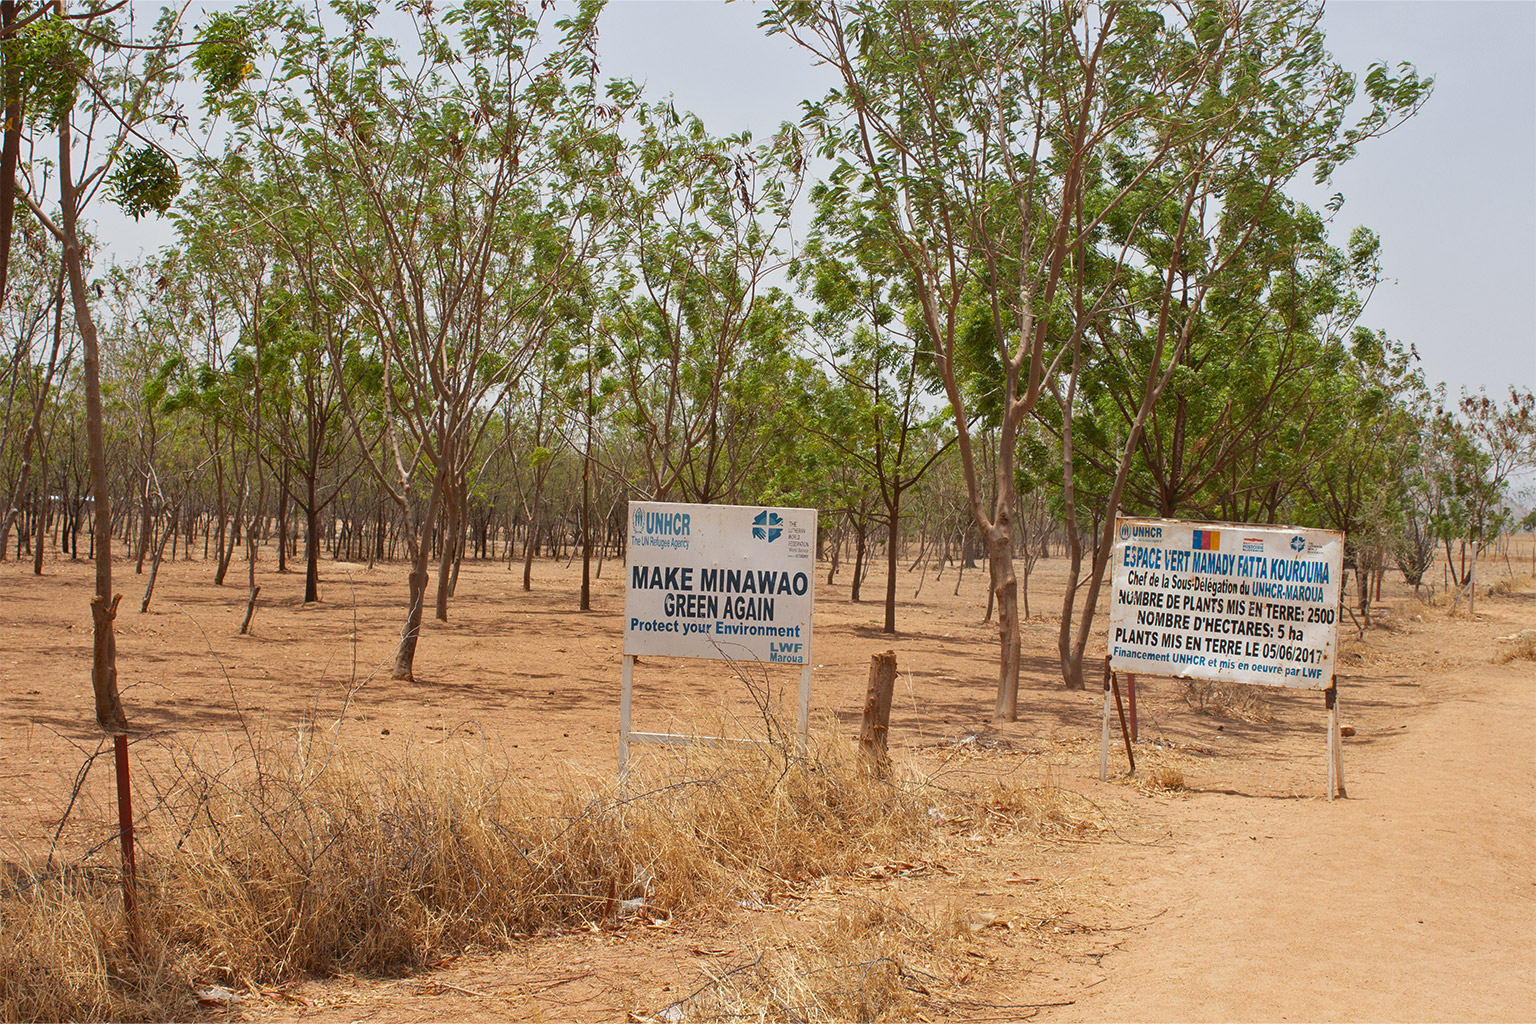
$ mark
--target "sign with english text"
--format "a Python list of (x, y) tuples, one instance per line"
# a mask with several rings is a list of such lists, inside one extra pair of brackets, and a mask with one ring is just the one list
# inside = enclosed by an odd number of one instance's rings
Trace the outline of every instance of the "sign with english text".
[(753, 661), (806, 666), (810, 658), (815, 569), (816, 509), (630, 502), (623, 654)]

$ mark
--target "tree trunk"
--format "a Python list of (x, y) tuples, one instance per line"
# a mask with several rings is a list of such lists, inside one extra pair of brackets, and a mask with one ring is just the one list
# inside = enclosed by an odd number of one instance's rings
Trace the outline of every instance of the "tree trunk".
[(39, 490), (35, 503), (36, 508), (33, 535), (33, 574), (41, 577), (45, 542), (47, 496), (46, 475), (46, 463), (45, 461), (39, 475), (43, 485)]
[(455, 550), (458, 546), (460, 511), (460, 506), (457, 482), (451, 478), (452, 470), (446, 466), (439, 469), (439, 473), (451, 475), (444, 485), (443, 530), (441, 536), (441, 548), (439, 564), (439, 575), (435, 605), (435, 619), (446, 622), (448, 618), (448, 602), (451, 574)]
[(170, 519), (163, 531), (151, 564), (149, 575), (141, 605), (141, 614), (147, 613), (150, 604), (158, 573), (163, 557), (167, 540), (173, 537), (177, 532), (179, 508), (179, 502), (173, 502)]
[(71, 134), (68, 116), (60, 126), (60, 204), (64, 227), (61, 244), (76, 317), (76, 327), (83, 343), (86, 386), (86, 413), (91, 489), (94, 502), (93, 548), (95, 559), (95, 591), (91, 603), (93, 630), (92, 681), (97, 722), (106, 733), (126, 734), (128, 726), (118, 691), (114, 623), (118, 601), (112, 592), (112, 535), (111, 502), (106, 462), (100, 360), (97, 333), (85, 282), (77, 226), (79, 198), (70, 172)]
[(589, 415), (588, 422), (587, 449), (584, 455), (583, 466), (583, 495), (581, 512), (582, 554), (583, 561), (580, 600), (580, 611), (589, 611), (591, 607), (591, 565), (592, 543), (590, 524), (590, 480), (591, 458), (591, 418)]
[(411, 561), (411, 571), (408, 577), (409, 593), (408, 611), (392, 675), (394, 680), (415, 681), (413, 667), (424, 611), (425, 593), (429, 580), (428, 565), (432, 552), (433, 530), (435, 526), (444, 483), (440, 475), (435, 482), (422, 518), (413, 523), (409, 505), (401, 509), (405, 519), (402, 529)]
[(987, 539), (990, 576), (997, 606), (1000, 647), (999, 682), (993, 722), (1012, 722), (1017, 720), (1018, 685), (1021, 653), (1021, 635), (1018, 607), (1017, 583), (1012, 560), (1012, 542), (1005, 519), (991, 531)]
[(861, 521), (855, 523), (855, 565), (852, 572), (852, 579), (850, 599), (855, 603), (859, 603), (861, 599), (860, 595), (865, 557), (866, 541), (866, 527)]
[(897, 487), (893, 487), (893, 494), (888, 506), (888, 537), (887, 570), (883, 632), (893, 635), (896, 631), (896, 573), (899, 555), (898, 551), (901, 490)]
[(318, 602), (318, 567), (320, 548), (320, 533), (319, 512), (317, 508), (315, 482), (312, 475), (307, 483), (307, 503), (305, 507), (306, 525), (306, 559), (304, 603)]

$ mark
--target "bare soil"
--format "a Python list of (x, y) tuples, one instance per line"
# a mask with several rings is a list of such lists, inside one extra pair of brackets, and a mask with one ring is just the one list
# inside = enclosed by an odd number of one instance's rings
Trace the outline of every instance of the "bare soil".
[[(897, 636), (881, 634), (881, 568), (871, 571), (861, 604), (850, 603), (846, 566), (834, 584), (818, 580), (812, 707), (821, 726), (856, 733), (872, 653), (895, 650), (900, 673), (890, 739), (897, 764), (962, 789), (996, 777), (1064, 788), (1086, 797), (1098, 826), (1088, 835), (1000, 834), (936, 816), (933, 840), (916, 850), (872, 853), (866, 870), (688, 918), (635, 920), (533, 938), (502, 952), (475, 954), (409, 978), (324, 978), (249, 994), (213, 1014), (260, 1020), (647, 1020), (692, 991), (858, 906), (952, 912), (976, 941), (931, 987), (925, 1013), (948, 1020), (1528, 1020), (1536, 1003), (1536, 661), (1503, 659), (1508, 635), (1536, 626), (1536, 596), (1528, 576), (1508, 594), (1478, 600), (1476, 616), (1419, 606), (1389, 580), (1387, 623), (1358, 636), (1346, 624), (1339, 671), (1347, 800), (1326, 801), (1324, 700), (1318, 691), (1270, 691), (1239, 717), (1191, 708), (1178, 680), (1140, 679), (1138, 771), (1130, 775), (1117, 733), (1109, 783), (1098, 781), (1101, 692), (1064, 692), (1055, 667), (1061, 565), (1046, 560), (1031, 580), (1019, 723), (992, 727), (997, 633), (985, 622), (985, 571), (902, 574)], [(210, 562), (165, 564), (149, 614), (137, 612), (145, 578), (120, 562), (119, 668), (134, 739), (139, 807), (153, 799), (153, 779), (186, 744), (234, 746), (246, 732), (327, 728), (345, 743), (382, 747), (454, 743), (471, 753), (505, 758), (540, 787), (615, 771), (623, 587), (619, 563), (605, 565), (589, 613), (576, 612), (580, 565), (537, 563), (533, 591), (522, 591), (520, 565), (465, 563), (447, 622), (427, 622), (412, 685), (387, 679), (406, 597), (404, 567), (324, 563), (321, 603), (302, 605), (302, 576), (273, 573), (270, 551), (257, 571), (263, 594), (250, 637), (236, 635), (245, 609), (244, 583), (213, 587)], [(37, 579), (27, 563), (0, 566), (0, 858), (30, 861), (56, 843), (75, 855), (106, 831), (113, 807), (109, 759), (80, 774), (103, 744), (90, 710), (90, 566), (50, 559)], [(688, 732), (761, 714), (729, 664), (645, 659), (636, 670), (636, 729)], [(791, 713), (798, 672), (768, 676), (782, 711)], [(1182, 775), (1183, 790), (1150, 785), (1158, 769)]]

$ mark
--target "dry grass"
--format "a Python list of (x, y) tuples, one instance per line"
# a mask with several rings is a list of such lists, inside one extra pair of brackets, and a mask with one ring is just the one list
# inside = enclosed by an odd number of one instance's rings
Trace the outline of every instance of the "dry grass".
[(742, 1020), (798, 1022), (875, 1021), (919, 1019), (921, 1009), (952, 972), (953, 960), (971, 945), (972, 931), (962, 916), (953, 910), (923, 917), (896, 905), (872, 902), (800, 936), (782, 937), (765, 949), (708, 972), (709, 980), (695, 991), (651, 1015), (652, 1021), (699, 1021)]
[(1187, 680), (1183, 696), (1186, 704), (1197, 711), (1220, 718), (1228, 718), (1257, 723), (1269, 722), (1273, 716), (1263, 687), (1241, 684)]
[[(848, 872), (934, 834), (934, 828), (1019, 829), (1074, 839), (1099, 832), (1093, 806), (1057, 789), (1003, 781), (980, 793), (945, 793), (915, 778), (883, 779), (868, 771), (853, 744), (827, 731), (804, 759), (777, 747), (697, 748), (647, 758), (619, 789), (610, 781), (569, 779), (556, 796), (531, 790), (502, 762), (442, 746), (406, 755), (336, 751), (311, 732), (253, 744), (235, 759), (184, 749), (171, 772), (153, 780), (158, 798), (140, 830), (141, 927), (137, 943), (125, 945), (115, 871), (41, 872), (0, 891), (0, 1017), (4, 1019), (160, 1019), (195, 1012), (194, 990), (215, 984), (241, 990), (314, 974), (370, 974), (428, 967), (460, 949), (501, 947), (523, 936), (567, 927), (726, 908), (751, 892)], [(872, 1019), (905, 1017), (914, 977), (911, 921), (848, 918), (812, 942), (765, 952), (752, 970), (742, 970), (734, 1001), (753, 991), (754, 1016), (769, 1020), (784, 1006), (803, 1019)]]
[(1525, 629), (1509, 636), (1498, 638), (1500, 645), (1496, 658), (1500, 663), (1508, 663), (1519, 660), (1536, 661), (1536, 629)]
[(1181, 769), (1168, 765), (1160, 765), (1148, 772), (1146, 784), (1149, 789), (1166, 792), (1178, 792), (1187, 789)]
[(1497, 578), (1488, 588), (1488, 597), (1505, 597), (1521, 595), (1528, 593), (1536, 582), (1530, 574), (1521, 574)]
[(951, 826), (982, 834), (1018, 831), (1032, 833), (1043, 839), (1078, 839), (1096, 836), (1108, 830), (1109, 825), (1098, 806), (1080, 794), (1051, 785), (1031, 786), (1016, 778), (1001, 778), (976, 791), (963, 791), (951, 794), (945, 804), (945, 818)]

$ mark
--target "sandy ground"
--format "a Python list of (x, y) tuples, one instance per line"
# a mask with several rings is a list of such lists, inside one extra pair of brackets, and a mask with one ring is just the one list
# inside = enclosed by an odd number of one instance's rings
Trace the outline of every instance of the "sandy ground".
[[(1536, 998), (1536, 662), (1501, 660), (1502, 637), (1536, 625), (1532, 588), (1479, 602), (1476, 618), (1413, 605), (1400, 587), (1387, 596), (1397, 615), (1359, 640), (1348, 628), (1339, 667), (1347, 799), (1327, 802), (1323, 700), (1319, 692), (1270, 691), (1263, 720), (1216, 716), (1190, 708), (1177, 681), (1141, 679), (1137, 778), (1116, 749), (1109, 783), (1098, 781), (1099, 694), (1063, 692), (1054, 674), (1060, 563), (1046, 561), (1032, 580), (1019, 723), (989, 727), (995, 684), (996, 631), (983, 623), (985, 575), (907, 573), (899, 581), (899, 635), (882, 635), (880, 604), (849, 602), (846, 566), (833, 586), (818, 580), (812, 707), (819, 720), (855, 733), (871, 654), (892, 648), (901, 670), (890, 738), (898, 762), (929, 775), (974, 781), (992, 775), (1063, 787), (1089, 800), (1107, 829), (1091, 841), (979, 835), (952, 824), (903, 859), (694, 920), (538, 937), (505, 952), (467, 956), (434, 972), (402, 979), (324, 979), (246, 997), (237, 1015), (257, 1020), (644, 1019), (785, 934), (860, 900), (914, 908), (951, 907), (974, 922), (981, 943), (972, 963), (927, 1004), (928, 1017), (961, 1020), (1532, 1020)], [(454, 744), (514, 760), (531, 783), (554, 785), (563, 773), (609, 774), (616, 764), (622, 583), (616, 563), (606, 566), (590, 613), (576, 612), (579, 567), (540, 562), (531, 594), (503, 564), (466, 564), (447, 623), (428, 622), (411, 685), (387, 680), (405, 594), (404, 568), (325, 563), (321, 604), (302, 606), (302, 577), (260, 570), (263, 599), (250, 637), (236, 635), (244, 609), (243, 567), (217, 588), (208, 563), (167, 564), (148, 615), (137, 612), (145, 579), (120, 563), (119, 663), (141, 776), (163, 770), (179, 745), (228, 743), (244, 729), (286, 730), (318, 724), (359, 745)], [(65, 816), (82, 763), (101, 746), (90, 714), (89, 566), (49, 560), (41, 580), (13, 561), (0, 566), (0, 859), (27, 859), (58, 840), (72, 850), (111, 819), (110, 764), (101, 757)], [(636, 729), (679, 729), (756, 712), (728, 665), (645, 660), (636, 670)], [(1143, 784), (1154, 767), (1178, 767), (1187, 789), (1169, 794)], [(884, 593), (878, 566), (864, 585), (866, 599)], [(796, 673), (771, 679), (791, 703)]]

